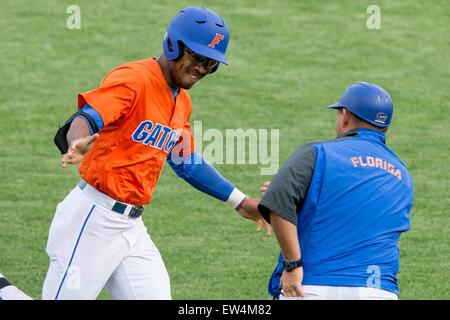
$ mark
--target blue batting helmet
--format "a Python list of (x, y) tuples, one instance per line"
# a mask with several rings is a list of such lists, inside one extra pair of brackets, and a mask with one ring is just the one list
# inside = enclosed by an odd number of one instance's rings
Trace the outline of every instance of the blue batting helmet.
[(197, 6), (191, 6), (182, 10), (173, 18), (168, 27), (163, 43), (163, 51), (168, 60), (177, 60), (182, 56), (183, 52), (181, 44), (182, 43), (194, 52), (198, 54), (228, 65), (225, 55), (229, 40), (229, 31), (226, 23), (218, 14), (206, 8)]
[(387, 128), (391, 121), (393, 113), (393, 105), (392, 100), (388, 92), (376, 84), (365, 82), (357, 82), (349, 85), (338, 102), (327, 107), (336, 109), (345, 108), (353, 114), (375, 126), (383, 128)]

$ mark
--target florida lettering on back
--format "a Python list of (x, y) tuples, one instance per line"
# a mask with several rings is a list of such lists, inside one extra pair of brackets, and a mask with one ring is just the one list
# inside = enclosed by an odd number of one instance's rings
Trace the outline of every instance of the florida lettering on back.
[(402, 177), (401, 170), (397, 168), (392, 164), (383, 159), (377, 157), (367, 156), (357, 156), (355, 157), (351, 157), (350, 159), (354, 167), (369, 167), (378, 168), (388, 172), (396, 177), (400, 180), (402, 180)]

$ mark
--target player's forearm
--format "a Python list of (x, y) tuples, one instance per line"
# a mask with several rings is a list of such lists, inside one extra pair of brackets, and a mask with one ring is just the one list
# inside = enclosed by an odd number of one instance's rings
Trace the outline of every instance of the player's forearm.
[(195, 188), (215, 198), (228, 203), (234, 208), (238, 207), (247, 196), (238, 189), (234, 185), (226, 179), (196, 151), (183, 159), (182, 163), (175, 163), (171, 154), (168, 158), (167, 161), (178, 176), (186, 181)]
[(281, 249), (282, 252), (285, 259), (293, 261), (301, 258), (300, 246), (299, 245), (297, 233), (297, 227), (277, 214), (271, 211), (270, 216), (271, 225)]
[(72, 121), (72, 122), (69, 130), (66, 137), (67, 139), (68, 145), (70, 146), (72, 142), (78, 139), (86, 137), (90, 135), (89, 125), (86, 122), (86, 121), (81, 118), (77, 118)]

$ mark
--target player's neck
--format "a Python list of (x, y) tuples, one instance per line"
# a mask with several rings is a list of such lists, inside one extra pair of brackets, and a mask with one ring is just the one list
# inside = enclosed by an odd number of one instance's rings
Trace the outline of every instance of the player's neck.
[(166, 82), (170, 88), (171, 88), (174, 90), (178, 90), (178, 88), (176, 85), (170, 72), (169, 63), (169, 62), (165, 56), (166, 55), (162, 54), (157, 61), (160, 67)]

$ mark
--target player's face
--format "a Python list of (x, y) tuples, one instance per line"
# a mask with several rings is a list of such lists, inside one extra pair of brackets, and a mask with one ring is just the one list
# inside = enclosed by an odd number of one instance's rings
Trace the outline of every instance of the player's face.
[(209, 73), (217, 66), (219, 62), (197, 54), (193, 52), (189, 49), (185, 47), (183, 57), (179, 60), (173, 64), (173, 68), (171, 70), (171, 75), (175, 85), (178, 87), (185, 89), (189, 89), (196, 83)]

